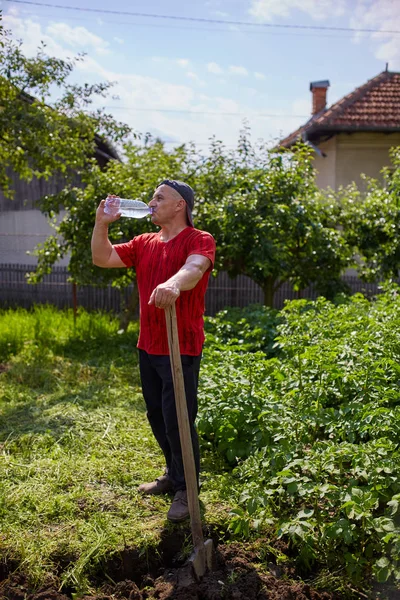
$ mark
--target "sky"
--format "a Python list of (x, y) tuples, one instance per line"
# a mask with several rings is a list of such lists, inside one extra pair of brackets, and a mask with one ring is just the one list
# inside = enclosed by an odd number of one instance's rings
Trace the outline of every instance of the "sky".
[(168, 148), (191, 140), (200, 148), (206, 148), (213, 135), (231, 148), (236, 144), (245, 119), (250, 127), (253, 140), (260, 139), (272, 144), (304, 123), (311, 116), (311, 96), (309, 85), (311, 81), (329, 80), (328, 106), (385, 69), (388, 62), (390, 71), (400, 71), (400, 0), (167, 0), (79, 0), (46, 0), (47, 6), (42, 1), (22, 3), (0, 0), (4, 26), (22, 43), (26, 55), (33, 55), (41, 41), (46, 42), (48, 54), (62, 58), (70, 58), (82, 52), (86, 53), (85, 60), (78, 64), (70, 79), (80, 83), (114, 81), (109, 97), (96, 103), (141, 134), (149, 133), (164, 140)]

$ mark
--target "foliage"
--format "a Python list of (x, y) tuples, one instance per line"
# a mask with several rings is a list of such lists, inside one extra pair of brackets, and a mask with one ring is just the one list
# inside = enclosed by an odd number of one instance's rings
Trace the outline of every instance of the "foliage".
[(106, 96), (111, 84), (107, 83), (78, 85), (69, 83), (68, 79), (76, 65), (83, 57), (79, 56), (74, 60), (65, 60), (48, 57), (44, 43), (39, 47), (37, 55), (28, 59), (21, 50), (21, 42), (14, 42), (9, 32), (3, 33), (0, 49), (0, 154), (2, 158), (0, 166), (0, 187), (7, 196), (13, 197), (10, 174), (11, 169), (22, 179), (30, 182), (34, 177), (47, 179), (52, 176), (62, 177), (66, 181), (79, 177), (90, 166), (90, 159), (94, 154), (96, 135), (106, 137), (111, 143), (123, 140), (131, 131), (128, 126), (117, 122), (102, 110), (90, 110), (94, 98)]
[(232, 531), (240, 536), (264, 524), (273, 524), (277, 535), (286, 539), (296, 551), (298, 566), (307, 573), (322, 565), (332, 572), (345, 569), (347, 576), (357, 584), (374, 575), (380, 582), (392, 577), (400, 582), (400, 530), (399, 526), (400, 458), (398, 443), (400, 432), (400, 346), (398, 338), (400, 323), (400, 289), (394, 286), (387, 286), (386, 291), (371, 304), (359, 294), (335, 305), (322, 298), (314, 302), (303, 300), (289, 302), (282, 312), (276, 340), (277, 357), (268, 358), (262, 353), (243, 354), (236, 348), (223, 350), (207, 350), (200, 404), (199, 430), (206, 446), (214, 447), (232, 466), (243, 487), (240, 507), (232, 512)]
[[(333, 285), (337, 290), (340, 274), (347, 263), (347, 250), (336, 224), (331, 206), (316, 190), (309, 147), (299, 146), (294, 153), (278, 155), (264, 146), (251, 147), (247, 128), (243, 131), (235, 151), (229, 153), (220, 141), (212, 140), (209, 156), (203, 157), (192, 144), (167, 152), (162, 144), (147, 137), (142, 145), (122, 143), (123, 163), (111, 164), (102, 172), (93, 158), (95, 135), (102, 135), (112, 143), (125, 142), (130, 128), (115, 121), (102, 110), (90, 111), (93, 99), (107, 94), (111, 83), (77, 86), (67, 82), (80, 56), (70, 62), (49, 57), (42, 46), (34, 58), (25, 58), (19, 45), (7, 35), (0, 51), (0, 151), (4, 159), (0, 168), (0, 185), (12, 196), (8, 170), (14, 170), (22, 179), (63, 177), (65, 187), (61, 193), (41, 199), (37, 205), (54, 223), (54, 233), (37, 249), (38, 267), (28, 280), (38, 283), (61, 257), (70, 256), (69, 270), (73, 281), (84, 284), (93, 283), (104, 285), (111, 281), (118, 287), (125, 287), (132, 279), (132, 273), (101, 270), (91, 264), (89, 245), (96, 205), (109, 193), (148, 200), (158, 182), (165, 177), (185, 179), (197, 191), (196, 225), (214, 234), (218, 245), (217, 267), (227, 270), (230, 275), (246, 274), (264, 289), (265, 305), (272, 305), (273, 294), (284, 281), (291, 281), (297, 290), (313, 282), (328, 295)], [(149, 221), (134, 222), (123, 219), (111, 228), (111, 241), (121, 241), (148, 230)]]
[[(124, 147), (125, 162), (112, 161), (103, 171), (92, 161), (91, 168), (83, 177), (85, 188), (68, 186), (59, 194), (42, 198), (41, 209), (51, 218), (55, 218), (62, 209), (66, 211), (65, 217), (55, 227), (55, 231), (37, 250), (39, 262), (35, 273), (31, 273), (31, 282), (38, 282), (45, 274), (50, 272), (54, 264), (65, 255), (70, 255), (69, 270), (74, 281), (80, 284), (89, 284), (94, 283), (104, 285), (112, 281), (114, 286), (125, 287), (135, 278), (131, 270), (102, 269), (93, 265), (90, 250), (90, 240), (95, 218), (96, 209), (101, 199), (112, 193), (129, 198), (137, 198), (146, 202), (150, 200), (157, 184), (165, 177), (190, 180), (194, 165), (193, 153), (190, 147), (181, 147), (167, 153), (162, 143), (149, 139), (147, 147), (128, 142)], [(109, 238), (113, 244), (130, 240), (133, 236), (155, 230), (149, 219), (127, 219), (122, 218), (110, 226)]]
[(217, 240), (218, 253), (217, 258), (218, 267), (228, 272), (232, 277), (241, 274), (246, 275), (262, 287), (266, 306), (272, 306), (273, 294), (286, 281), (290, 281), (297, 290), (315, 282), (324, 291), (328, 289), (327, 282), (337, 286), (342, 271), (347, 264), (349, 253), (341, 232), (336, 228), (335, 213), (330, 203), (317, 191), (312, 163), (312, 152), (306, 145), (299, 145), (293, 153), (277, 154), (263, 145), (251, 147), (249, 133), (245, 128), (239, 141), (237, 150), (229, 153), (221, 143), (214, 143), (199, 175), (197, 185), (200, 198), (199, 212), (203, 228), (211, 232)]
[[(147, 136), (141, 145), (126, 142), (130, 127), (116, 121), (102, 110), (90, 110), (94, 99), (107, 95), (112, 83), (76, 85), (69, 83), (69, 78), (81, 56), (73, 60), (61, 60), (48, 56), (43, 44), (34, 58), (24, 57), (20, 44), (13, 41), (9, 33), (2, 32), (0, 51), (0, 151), (2, 158), (0, 169), (0, 184), (6, 196), (13, 196), (10, 172), (15, 171), (20, 178), (30, 182), (33, 178), (60, 177), (66, 186), (61, 193), (41, 199), (37, 205), (53, 220), (55, 231), (38, 250), (39, 262), (36, 272), (30, 275), (30, 282), (38, 282), (62, 256), (71, 256), (70, 271), (74, 282), (105, 285), (112, 280), (117, 287), (125, 287), (132, 279), (132, 273), (102, 270), (92, 265), (88, 249), (96, 204), (110, 192), (147, 200), (158, 182), (164, 177), (183, 178), (197, 191), (196, 226), (211, 232), (216, 239), (218, 248), (216, 268), (225, 270), (232, 276), (244, 273), (264, 290), (264, 303), (271, 307), (274, 294), (285, 281), (291, 282), (297, 291), (313, 284), (329, 299), (344, 288), (340, 276), (353, 259), (363, 279), (372, 280), (398, 276), (400, 256), (399, 229), (400, 150), (392, 150), (393, 170), (384, 169), (384, 184), (368, 178), (366, 194), (352, 186), (336, 193), (320, 193), (316, 187), (311, 148), (300, 144), (292, 152), (278, 153), (262, 144), (251, 145), (249, 131), (246, 124), (235, 149), (229, 152), (217, 139), (211, 140), (209, 152), (204, 158), (192, 144), (169, 152), (158, 142)], [(123, 150), (123, 163), (110, 165), (103, 174), (93, 158), (96, 139), (119, 145)], [(149, 229), (148, 221), (134, 222), (123, 219), (111, 229), (111, 241), (121, 241)]]
[[(373, 575), (380, 581), (399, 578), (400, 540), (399, 522), (400, 346), (397, 333), (400, 325), (400, 289), (390, 285), (372, 304), (360, 295), (333, 304), (324, 299), (292, 301), (278, 316), (264, 307), (226, 311), (211, 320), (200, 381), (198, 426), (203, 446), (203, 464), (214, 465), (212, 474), (203, 473), (202, 499), (208, 505), (207, 518), (223, 523), (227, 503), (231, 508), (230, 528), (234, 537), (267, 531), (271, 542), (282, 536), (305, 576), (316, 572), (343, 573), (362, 590)], [(117, 322), (106, 315), (81, 312), (75, 326), (71, 314), (44, 307), (30, 313), (22, 310), (0, 312), (0, 360), (5, 368), (0, 377), (0, 407), (4, 416), (0, 430), (3, 458), (0, 512), (2, 554), (21, 563), (35, 582), (57, 569), (66, 585), (80, 591), (87, 589), (90, 576), (116, 551), (129, 544), (145, 549), (156, 543), (157, 531), (161, 531), (164, 514), (158, 523), (153, 506), (143, 505), (135, 490), (140, 480), (157, 474), (162, 460), (145, 419), (136, 366), (137, 325), (120, 334)], [(265, 334), (250, 331), (257, 318), (267, 326)], [(259, 350), (260, 346), (270, 351), (274, 327), (278, 332), (271, 355)], [(245, 343), (224, 344), (230, 333)], [(167, 507), (162, 499), (153, 499), (160, 510)], [(236, 484), (228, 474), (232, 467)]]
[(367, 281), (380, 281), (390, 278), (398, 279), (400, 264), (400, 148), (395, 148), (391, 150), (392, 168), (384, 168), (382, 172), (384, 182), (365, 177), (366, 190), (364, 194), (353, 185), (343, 189), (338, 192), (336, 201), (340, 209), (340, 217), (345, 237), (350, 247), (354, 249), (355, 266), (361, 278)]
[(262, 351), (271, 356), (275, 353), (273, 346), (279, 320), (279, 314), (277, 310), (260, 305), (251, 305), (245, 308), (231, 307), (219, 312), (216, 317), (208, 317), (205, 322), (205, 328), (207, 340), (207, 347), (217, 349), (223, 351), (228, 347), (231, 349), (239, 349), (243, 352), (247, 351), (251, 352)]

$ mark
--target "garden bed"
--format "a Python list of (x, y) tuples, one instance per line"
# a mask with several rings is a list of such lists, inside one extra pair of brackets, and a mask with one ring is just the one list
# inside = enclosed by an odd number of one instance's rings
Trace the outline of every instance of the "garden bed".
[[(188, 569), (170, 555), (168, 568), (164, 568), (161, 563), (153, 559), (148, 562), (150, 569), (146, 572), (144, 557), (139, 555), (137, 551), (126, 551), (120, 554), (119, 561), (113, 560), (106, 567), (107, 578), (102, 584), (100, 576), (96, 583), (97, 591), (83, 597), (83, 600), (148, 600), (152, 599), (167, 600), (262, 600), (329, 600), (340, 599), (339, 595), (313, 589), (310, 585), (288, 578), (288, 574), (275, 565), (270, 565), (270, 572), (262, 572), (256, 554), (242, 544), (234, 543), (227, 545), (219, 545), (216, 551), (216, 563), (213, 570), (207, 573), (200, 583), (194, 582), (188, 575)], [(58, 591), (58, 582), (54, 579), (35, 591), (31, 590), (26, 580), (22, 575), (10, 575), (0, 583), (0, 598), (10, 600), (70, 600), (71, 593)], [(164, 544), (165, 557), (178, 548), (172, 539), (170, 545)]]

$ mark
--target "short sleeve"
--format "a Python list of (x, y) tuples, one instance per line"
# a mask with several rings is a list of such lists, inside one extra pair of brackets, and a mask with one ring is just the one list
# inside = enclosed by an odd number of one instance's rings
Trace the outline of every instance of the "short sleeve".
[(117, 244), (113, 246), (120, 258), (127, 267), (133, 267), (136, 265), (136, 261), (137, 247), (136, 238), (134, 238), (127, 243)]
[(208, 258), (211, 262), (211, 266), (209, 270), (211, 271), (214, 267), (216, 247), (216, 243), (212, 235), (206, 232), (202, 232), (197, 230), (197, 235), (192, 237), (194, 238), (190, 244), (190, 249), (188, 253), (188, 256), (195, 254), (202, 255)]

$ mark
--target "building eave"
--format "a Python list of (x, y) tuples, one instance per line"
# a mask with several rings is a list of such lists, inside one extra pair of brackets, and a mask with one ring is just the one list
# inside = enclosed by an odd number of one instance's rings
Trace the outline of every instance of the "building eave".
[(314, 144), (318, 145), (320, 138), (328, 135), (331, 137), (343, 133), (351, 134), (356, 133), (370, 132), (387, 134), (400, 133), (400, 127), (396, 126), (391, 127), (376, 125), (354, 126), (345, 125), (341, 126), (337, 125), (322, 125), (324, 126), (316, 125), (308, 128), (305, 127), (295, 133), (297, 134), (288, 137), (279, 144), (279, 147), (289, 148), (299, 141), (306, 139)]

